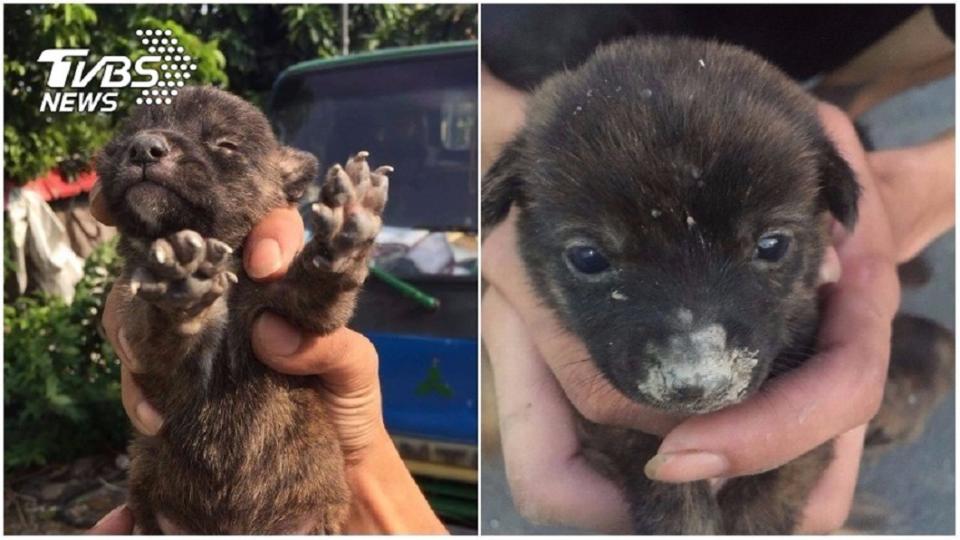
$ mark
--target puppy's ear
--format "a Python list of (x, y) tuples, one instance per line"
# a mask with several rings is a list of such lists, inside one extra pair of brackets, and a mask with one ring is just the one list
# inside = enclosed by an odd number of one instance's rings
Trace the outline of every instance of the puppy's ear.
[(861, 190), (853, 171), (831, 143), (825, 141), (819, 153), (820, 194), (821, 202), (839, 222), (843, 224), (848, 230), (852, 230), (857, 220), (858, 210), (858, 202)]
[(487, 228), (495, 226), (506, 217), (512, 204), (523, 204), (523, 172), (520, 168), (525, 144), (522, 137), (517, 137), (504, 148), (499, 157), (484, 175), (482, 183), (481, 215), (483, 227)]
[(295, 203), (302, 197), (308, 185), (317, 178), (319, 167), (318, 161), (311, 153), (299, 150), (286, 146), (282, 146), (277, 150), (276, 159), (277, 166), (280, 173), (283, 190), (289, 203)]

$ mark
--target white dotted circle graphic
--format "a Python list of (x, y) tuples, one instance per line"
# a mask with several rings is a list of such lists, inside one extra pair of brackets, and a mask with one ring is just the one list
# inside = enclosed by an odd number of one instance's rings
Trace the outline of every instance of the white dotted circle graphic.
[(172, 97), (178, 94), (177, 88), (185, 87), (185, 81), (191, 79), (198, 66), (195, 62), (193, 57), (185, 53), (185, 49), (170, 29), (136, 29), (134, 34), (147, 53), (157, 55), (154, 59), (153, 67), (158, 73), (158, 79), (153, 88), (144, 89), (140, 90), (140, 96), (135, 98), (135, 103), (139, 105), (145, 104), (150, 105), (172, 104)]

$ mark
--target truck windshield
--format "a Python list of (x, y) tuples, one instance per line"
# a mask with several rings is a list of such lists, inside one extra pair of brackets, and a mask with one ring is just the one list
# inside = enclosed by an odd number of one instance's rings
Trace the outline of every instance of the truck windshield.
[(335, 162), (343, 163), (348, 156), (360, 150), (369, 150), (373, 165), (389, 164), (396, 168), (390, 179), (390, 200), (383, 219), (386, 226), (441, 231), (476, 231), (478, 150), (477, 139), (477, 72), (475, 51), (442, 55), (373, 61), (302, 72), (284, 78), (275, 89), (271, 113), (278, 134), (285, 143), (314, 153), (324, 169)]

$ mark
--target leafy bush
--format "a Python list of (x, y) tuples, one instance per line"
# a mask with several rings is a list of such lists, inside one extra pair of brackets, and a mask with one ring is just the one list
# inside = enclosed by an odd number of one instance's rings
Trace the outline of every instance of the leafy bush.
[(119, 362), (109, 344), (99, 336), (97, 329), (101, 309), (114, 276), (118, 274), (120, 265), (113, 241), (98, 247), (86, 261), (84, 276), (77, 286), (74, 302), (67, 306), (60, 297), (39, 294), (23, 296), (4, 308), (4, 372), (5, 468), (44, 464), (105, 450), (122, 449), (128, 436), (128, 422), (119, 403)]

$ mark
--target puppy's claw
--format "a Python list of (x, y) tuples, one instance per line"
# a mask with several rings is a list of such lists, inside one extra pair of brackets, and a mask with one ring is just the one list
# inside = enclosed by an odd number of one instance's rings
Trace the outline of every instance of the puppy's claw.
[(202, 238), (197, 234), (185, 234), (185, 241), (193, 247), (199, 249), (204, 246)]
[(150, 251), (152, 261), (161, 266), (170, 266), (173, 264), (175, 255), (172, 246), (164, 240), (158, 240), (153, 245)]
[(361, 151), (350, 157), (345, 167), (333, 166), (329, 171), (321, 192), (322, 200), (312, 206), (316, 221), (313, 249), (315, 256), (308, 260), (313, 267), (334, 273), (350, 272), (356, 267), (359, 276), (365, 275), (366, 258), (372, 245), (372, 241), (382, 227), (381, 215), (387, 198), (388, 175), (394, 171), (393, 167), (386, 165), (378, 167), (372, 171), (368, 162), (369, 152)]
[(354, 195), (353, 184), (350, 177), (344, 169), (338, 165), (334, 165), (328, 173), (326, 181), (321, 191), (321, 199), (329, 206), (343, 206), (347, 204), (352, 200)]
[(238, 283), (238, 277), (235, 273), (227, 271), (225, 274), (226, 278), (230, 281), (235, 284)]
[(130, 282), (130, 288), (133, 293), (162, 309), (178, 313), (196, 313), (221, 296), (228, 281), (236, 283), (238, 279), (235, 274), (226, 275), (224, 268), (233, 252), (232, 247), (217, 239), (205, 238), (195, 231), (183, 230), (165, 238), (155, 240), (148, 250), (146, 265), (133, 271)]
[(233, 253), (233, 249), (225, 243), (216, 239), (207, 239), (207, 251), (206, 249), (207, 260), (214, 265), (218, 265), (223, 262)]

